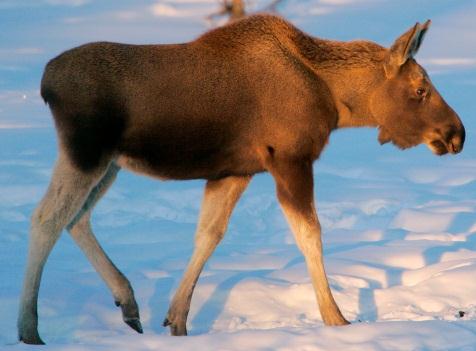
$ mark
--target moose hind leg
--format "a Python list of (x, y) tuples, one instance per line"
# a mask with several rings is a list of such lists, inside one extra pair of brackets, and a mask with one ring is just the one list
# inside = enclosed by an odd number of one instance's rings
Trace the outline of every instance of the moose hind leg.
[(19, 340), (29, 344), (43, 344), (37, 330), (38, 323), (37, 306), (38, 294), (43, 267), (51, 250), (56, 242), (62, 230), (79, 210), (83, 204), (91, 189), (97, 181), (105, 173), (106, 165), (98, 167), (94, 170), (86, 173), (78, 169), (61, 150), (56, 164), (48, 190), (32, 216), (28, 257), (26, 271), (21, 299), (17, 326)]
[(175, 294), (172, 300), (167, 316), (164, 321), (164, 326), (170, 326), (172, 335), (178, 336), (187, 335), (186, 323), (194, 288), (201, 272), (206, 262), (213, 252), (223, 237), (227, 227), (229, 219), (235, 205), (249, 183), (251, 177), (228, 177), (220, 180), (207, 182), (195, 239), (195, 248), (185, 273)]
[(96, 204), (107, 191), (113, 183), (121, 167), (112, 162), (107, 171), (100, 181), (91, 191), (83, 207), (67, 227), (70, 234), (110, 289), (115, 300), (116, 305), (121, 307), (124, 322), (139, 333), (143, 332), (140, 320), (139, 311), (130, 282), (117, 268), (107, 255), (97, 240), (91, 228), (90, 219), (92, 210)]
[(317, 298), (322, 319), (326, 325), (334, 326), (349, 324), (340, 311), (332, 295), (324, 268), (320, 226), (314, 204), (312, 162), (303, 160), (284, 161), (272, 168), (271, 172), (276, 181), (278, 199), (296, 240), (297, 244), (304, 256)]

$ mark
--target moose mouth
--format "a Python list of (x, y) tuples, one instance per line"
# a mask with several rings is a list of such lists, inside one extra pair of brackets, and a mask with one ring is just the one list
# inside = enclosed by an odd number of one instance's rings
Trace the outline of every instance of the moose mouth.
[(448, 153), (452, 154), (456, 154), (459, 153), (462, 149), (462, 145), (454, 142), (451, 140), (447, 142), (445, 142), (441, 139), (437, 139), (437, 140), (430, 141), (426, 143), (426, 144), (433, 153), (440, 156)]
[(399, 134), (391, 135), (387, 129), (380, 127), (378, 139), (381, 145), (391, 142), (401, 149), (406, 149), (417, 145), (423, 143), (435, 154), (439, 156), (447, 154), (457, 154), (462, 151), (464, 142), (464, 131), (458, 135), (454, 134), (447, 142), (439, 133), (431, 133), (422, 139), (421, 135), (415, 134), (411, 134), (409, 133), (403, 136)]
[(433, 140), (435, 141), (428, 142), (427, 145), (431, 151), (435, 154), (440, 156), (448, 153), (449, 151), (445, 143), (440, 140)]

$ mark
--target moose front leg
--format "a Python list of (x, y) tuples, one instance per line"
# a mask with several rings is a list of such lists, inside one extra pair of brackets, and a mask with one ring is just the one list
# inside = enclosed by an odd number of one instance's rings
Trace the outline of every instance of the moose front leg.
[(170, 326), (172, 335), (179, 336), (187, 335), (186, 323), (194, 288), (201, 272), (206, 262), (211, 255), (222, 238), (226, 230), (230, 216), (238, 200), (250, 181), (251, 177), (229, 177), (214, 181), (207, 182), (195, 239), (195, 248), (185, 273), (179, 286), (172, 300), (167, 316), (164, 321), (164, 326)]
[(333, 297), (329, 286), (324, 267), (320, 225), (317, 216), (314, 203), (312, 162), (307, 160), (279, 161), (275, 162), (271, 171), (276, 181), (278, 198), (284, 213), (295, 237), (297, 245), (303, 253), (317, 298), (322, 319), (326, 325), (335, 326), (349, 324), (340, 311)]

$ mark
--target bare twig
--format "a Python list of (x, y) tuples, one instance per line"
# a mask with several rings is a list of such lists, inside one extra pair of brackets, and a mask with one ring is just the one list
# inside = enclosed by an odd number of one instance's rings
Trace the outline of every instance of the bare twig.
[(264, 8), (263, 9), (262, 11), (267, 12), (277, 12), (277, 7), (284, 1), (282, 0), (273, 0), (271, 3)]
[[(246, 6), (250, 6), (250, 3), (253, 4), (251, 0), (246, 1), (244, 0), (220, 0), (220, 7), (219, 11), (208, 16), (207, 19), (212, 22), (215, 18), (223, 16), (229, 16), (229, 21), (233, 21), (242, 18), (246, 16)], [(277, 7), (285, 1), (283, 0), (272, 0), (269, 4), (256, 12), (277, 12)]]
[(243, 0), (221, 0), (221, 8), (218, 12), (213, 14), (208, 17), (210, 20), (216, 17), (227, 15), (229, 16), (229, 20), (231, 21), (239, 19), (246, 16), (245, 8), (245, 4)]

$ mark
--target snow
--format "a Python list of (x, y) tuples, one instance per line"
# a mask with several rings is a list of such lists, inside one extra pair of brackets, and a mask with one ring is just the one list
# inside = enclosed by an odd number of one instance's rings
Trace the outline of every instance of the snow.
[[(388, 44), (416, 21), (434, 20), (418, 58), (427, 67), (435, 85), (466, 124), (467, 140), (462, 155), (435, 157), (423, 146), (402, 152), (390, 145), (378, 146), (376, 130), (338, 130), (315, 167), (316, 196), (324, 237), (325, 261), (331, 287), (344, 315), (354, 324), (344, 328), (324, 327), (305, 266), (275, 199), (274, 186), (270, 175), (256, 175), (234, 212), (227, 235), (207, 265), (196, 288), (189, 317), (190, 337), (172, 338), (161, 325), (193, 247), (193, 233), (199, 209), (204, 181), (162, 182), (122, 172), (105, 198), (98, 205), (92, 222), (98, 238), (114, 262), (132, 282), (139, 305), (145, 334), (140, 336), (125, 325), (105, 285), (65, 232), (46, 264), (39, 300), (39, 330), (49, 350), (300, 350), (476, 350), (476, 162), (474, 104), (476, 39), (476, 7), (472, 1), (413, 2), (330, 0), (288, 0), (279, 7), (281, 12), (309, 33), (338, 39), (365, 38)], [(45, 61), (63, 50), (86, 41), (109, 40), (140, 43), (187, 41), (211, 26), (203, 17), (217, 9), (216, 2), (207, 0), (157, 1), (43, 1), (35, 4), (24, 0), (0, 3), (3, 37), (0, 46), (0, 350), (29, 350), (33, 347), (17, 343), (15, 324), (27, 247), (30, 215), (46, 189), (56, 154), (56, 139), (49, 112), (38, 95), (38, 84)], [(253, 9), (267, 4), (265, 0), (252, 2)]]

